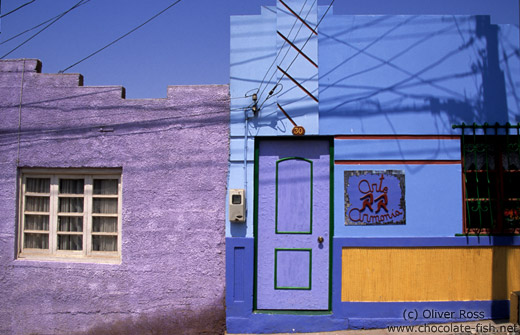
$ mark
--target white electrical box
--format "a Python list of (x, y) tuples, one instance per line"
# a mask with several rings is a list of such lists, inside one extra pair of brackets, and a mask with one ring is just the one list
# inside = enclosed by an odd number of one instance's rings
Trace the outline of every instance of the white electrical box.
[(246, 218), (245, 189), (229, 189), (229, 220), (232, 222), (245, 222)]

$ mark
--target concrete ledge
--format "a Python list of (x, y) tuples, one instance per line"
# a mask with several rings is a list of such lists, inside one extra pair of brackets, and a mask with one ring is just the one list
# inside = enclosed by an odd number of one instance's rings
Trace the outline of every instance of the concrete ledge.
[(40, 60), (36, 59), (8, 59), (6, 60), (0, 60), (0, 72), (34, 72), (41, 73), (42, 64)]

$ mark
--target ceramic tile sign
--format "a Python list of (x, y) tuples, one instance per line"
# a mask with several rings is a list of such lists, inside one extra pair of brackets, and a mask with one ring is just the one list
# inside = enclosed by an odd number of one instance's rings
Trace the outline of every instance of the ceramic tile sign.
[(345, 225), (376, 225), (399, 224), (405, 224), (405, 176), (404, 171), (400, 170), (368, 171), (366, 170), (356, 171), (344, 171), (345, 189)]

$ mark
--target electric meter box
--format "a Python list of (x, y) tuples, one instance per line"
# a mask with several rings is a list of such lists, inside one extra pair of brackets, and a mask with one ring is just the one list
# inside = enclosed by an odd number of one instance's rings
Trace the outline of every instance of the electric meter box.
[(245, 194), (245, 189), (229, 189), (229, 220), (232, 222), (245, 222), (246, 218)]

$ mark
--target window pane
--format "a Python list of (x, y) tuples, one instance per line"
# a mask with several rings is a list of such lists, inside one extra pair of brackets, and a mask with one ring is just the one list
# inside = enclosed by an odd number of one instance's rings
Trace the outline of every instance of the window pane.
[(25, 201), (25, 209), (26, 211), (39, 212), (48, 212), (49, 210), (49, 197), (40, 197), (26, 196)]
[(39, 234), (25, 233), (24, 236), (24, 248), (46, 249), (50, 248), (49, 247), (49, 241), (48, 234)]
[(59, 193), (62, 194), (83, 194), (84, 192), (84, 180), (82, 179), (60, 179), (59, 182)]
[(93, 201), (93, 213), (113, 214), (117, 214), (118, 201), (117, 199), (103, 198), (94, 198)]
[(65, 232), (82, 232), (83, 230), (83, 217), (77, 217), (59, 216), (58, 221), (58, 231)]
[(465, 165), (465, 170), (495, 170), (495, 159), (496, 155), (494, 146), (491, 144), (482, 144), (484, 143), (473, 144), (465, 144), (465, 155), (464, 159)]
[(506, 227), (510, 229), (515, 228), (520, 228), (520, 201), (506, 201), (504, 205), (504, 223)]
[(50, 191), (50, 179), (48, 178), (26, 178), (26, 192), (41, 193), (49, 193)]
[(485, 172), (466, 172), (466, 179), (467, 180), (466, 187), (466, 193), (468, 199), (475, 198), (473, 199), (493, 198), (497, 198), (497, 182), (496, 173), (492, 172), (487, 173)]
[(82, 236), (80, 235), (58, 235), (58, 249), (61, 250), (82, 250)]
[(117, 251), (117, 237), (115, 236), (98, 236), (94, 235), (93, 237), (92, 235), (92, 250), (97, 251)]
[(99, 195), (117, 195), (118, 193), (118, 180), (116, 179), (97, 179), (92, 183), (94, 183), (93, 188), (93, 193)]
[(60, 196), (59, 201), (59, 212), (64, 213), (82, 213), (83, 211), (83, 198), (61, 198)]
[(41, 230), (45, 231), (49, 230), (49, 216), (45, 215), (25, 215), (25, 225), (24, 229), (27, 230)]
[(93, 217), (93, 232), (117, 232), (117, 218), (113, 217)]
[(506, 172), (508, 171), (504, 172), (504, 198), (507, 199), (520, 199), (520, 173), (518, 172)]
[(507, 170), (520, 170), (520, 156), (518, 151), (516, 147), (514, 147), (508, 146), (502, 156), (502, 164), (504, 169)]
[(472, 229), (491, 229), (496, 228), (496, 218), (498, 213), (497, 210), (496, 201), (488, 202), (490, 201), (467, 201), (466, 203), (467, 209), (466, 213), (467, 217), (467, 228)]

